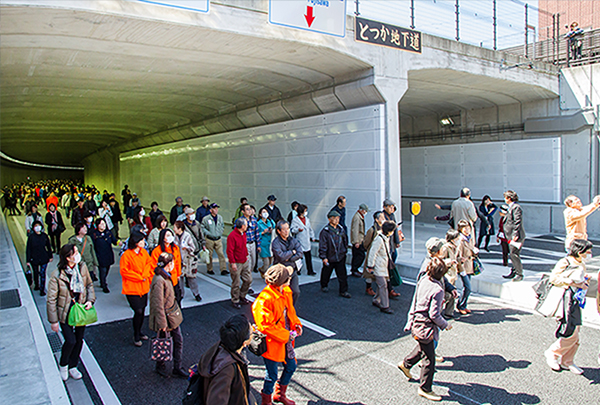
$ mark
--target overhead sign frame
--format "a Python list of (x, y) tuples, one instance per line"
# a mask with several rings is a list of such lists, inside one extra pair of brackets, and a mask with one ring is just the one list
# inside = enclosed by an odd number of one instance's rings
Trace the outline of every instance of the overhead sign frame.
[[(346, 34), (346, 8), (347, 0), (269, 0), (269, 24), (276, 25), (344, 38)], [(329, 20), (329, 24), (324, 23)]]
[[(209, 13), (209, 8), (210, 0), (162, 0), (158, 1), (148, 0), (136, 0), (139, 2), (147, 3), (172, 8), (181, 9), (198, 12), (205, 13)], [(191, 7), (191, 5), (197, 5), (202, 7)]]

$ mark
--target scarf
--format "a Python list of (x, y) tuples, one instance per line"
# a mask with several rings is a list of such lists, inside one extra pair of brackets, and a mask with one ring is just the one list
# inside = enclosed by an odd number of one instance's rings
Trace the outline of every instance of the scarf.
[(58, 225), (57, 220), (57, 216), (56, 211), (52, 212), (53, 211), (50, 211), (52, 222), (52, 226), (51, 231), (54, 232), (56, 231)]
[(79, 266), (77, 264), (72, 268), (66, 267), (65, 270), (66, 274), (70, 276), (70, 287), (71, 291), (75, 294), (84, 292), (84, 286), (82, 277), (79, 270)]

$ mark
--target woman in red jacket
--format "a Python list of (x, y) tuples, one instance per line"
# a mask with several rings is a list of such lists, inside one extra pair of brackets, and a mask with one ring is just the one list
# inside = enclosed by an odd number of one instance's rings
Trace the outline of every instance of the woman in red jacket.
[(145, 244), (144, 234), (135, 231), (129, 238), (128, 243), (128, 248), (121, 257), (120, 262), (120, 271), (122, 278), (122, 294), (126, 295), (128, 302), (134, 313), (133, 319), (134, 345), (138, 347), (142, 347), (142, 340), (148, 340), (147, 336), (141, 333), (141, 329), (143, 324), (145, 310), (148, 300), (148, 294), (153, 275), (153, 269), (150, 256), (144, 248)]
[[(262, 405), (268, 405), (273, 401), (282, 403), (286, 405), (295, 405), (295, 402), (286, 397), (287, 387), (297, 366), (297, 362), (294, 350), (294, 342), (296, 337), (302, 335), (302, 326), (297, 316), (293, 305), (292, 292), (289, 285), (293, 271), (292, 267), (278, 264), (269, 268), (265, 274), (265, 280), (267, 285), (259, 295), (252, 306), (253, 316), (259, 331), (267, 335), (267, 350), (263, 355), (266, 368), (266, 376), (261, 394), (262, 400)], [(279, 381), (277, 371), (279, 363), (283, 363), (283, 372)]]

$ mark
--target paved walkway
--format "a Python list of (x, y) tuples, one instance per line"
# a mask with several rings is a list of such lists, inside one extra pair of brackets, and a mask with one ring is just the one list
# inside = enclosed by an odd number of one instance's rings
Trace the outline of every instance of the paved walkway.
[(20, 264), (4, 215), (0, 213), (0, 278), (0, 403), (8, 405), (39, 405), (43, 404), (66, 405), (70, 403), (65, 387), (60, 377), (46, 333)]

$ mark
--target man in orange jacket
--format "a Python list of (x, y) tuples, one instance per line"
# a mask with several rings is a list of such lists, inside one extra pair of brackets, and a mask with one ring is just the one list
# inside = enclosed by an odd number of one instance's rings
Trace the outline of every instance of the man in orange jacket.
[[(293, 304), (292, 291), (289, 286), (294, 269), (279, 263), (269, 268), (265, 274), (265, 281), (267, 285), (259, 295), (252, 306), (253, 315), (258, 330), (266, 335), (267, 351), (262, 355), (266, 368), (266, 376), (261, 394), (262, 400), (261, 405), (269, 405), (273, 401), (282, 403), (286, 405), (295, 405), (295, 402), (286, 397), (286, 393), (288, 385), (297, 366), (297, 362), (294, 350), (295, 337), (302, 335), (302, 325), (296, 314)], [(279, 381), (277, 371), (279, 363), (283, 363), (283, 372)]]

